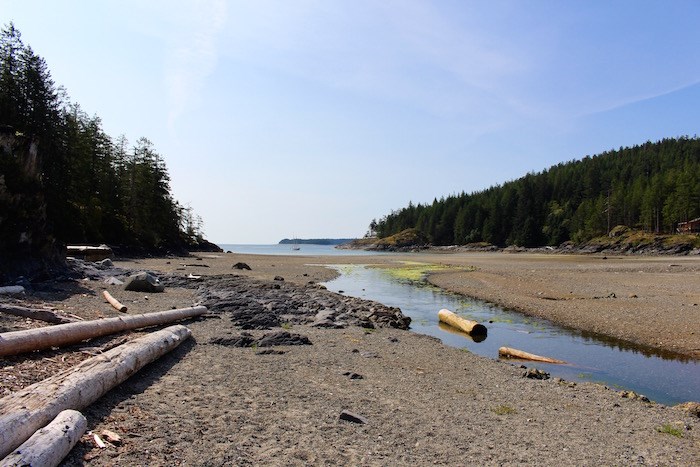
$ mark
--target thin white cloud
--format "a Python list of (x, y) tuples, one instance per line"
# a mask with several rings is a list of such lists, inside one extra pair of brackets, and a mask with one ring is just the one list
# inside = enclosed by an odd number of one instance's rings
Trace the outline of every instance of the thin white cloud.
[(165, 80), (168, 92), (168, 127), (173, 132), (176, 121), (184, 113), (197, 104), (202, 89), (208, 77), (214, 72), (218, 60), (217, 37), (226, 22), (227, 6), (225, 0), (198, 0), (180, 11), (173, 19), (176, 24), (172, 25), (176, 33), (172, 47), (167, 56)]

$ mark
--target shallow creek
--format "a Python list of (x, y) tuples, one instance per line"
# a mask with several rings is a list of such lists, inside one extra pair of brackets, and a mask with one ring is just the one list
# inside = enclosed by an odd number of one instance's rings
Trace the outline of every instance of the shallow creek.
[[(399, 307), (405, 315), (412, 318), (411, 331), (438, 337), (446, 345), (467, 349), (473, 353), (498, 359), (498, 347), (505, 346), (566, 361), (564, 365), (547, 364), (536, 362), (522, 362), (527, 366), (543, 369), (553, 376), (572, 381), (586, 381), (599, 382), (614, 388), (634, 391), (658, 402), (670, 405), (687, 401), (700, 401), (700, 362), (629, 344), (625, 342), (560, 327), (548, 321), (525, 316), (517, 312), (505, 310), (486, 303), (443, 291), (426, 283), (399, 280), (386, 270), (358, 265), (333, 265), (342, 275), (324, 284), (329, 290), (352, 296), (379, 302), (389, 306)], [(446, 308), (466, 318), (484, 324), (488, 330), (487, 338), (478, 343), (467, 335), (438, 322), (437, 311)]]

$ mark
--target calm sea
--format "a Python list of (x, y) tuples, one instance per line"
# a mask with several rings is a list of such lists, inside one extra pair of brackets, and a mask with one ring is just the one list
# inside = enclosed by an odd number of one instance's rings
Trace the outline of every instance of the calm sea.
[(312, 256), (361, 256), (381, 254), (391, 254), (371, 251), (338, 249), (333, 245), (312, 245), (308, 244), (296, 245), (300, 250), (294, 250), (292, 244), (217, 244), (225, 251), (231, 251), (235, 253), (244, 254), (277, 255)]

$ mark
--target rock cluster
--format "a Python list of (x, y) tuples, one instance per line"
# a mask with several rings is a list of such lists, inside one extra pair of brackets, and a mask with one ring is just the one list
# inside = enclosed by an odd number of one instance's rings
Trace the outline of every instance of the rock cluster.
[(235, 325), (247, 330), (261, 330), (279, 327), (286, 323), (314, 325), (320, 327), (340, 328), (350, 325), (361, 326), (366, 328), (385, 327), (408, 329), (411, 319), (403, 315), (400, 309), (361, 299), (344, 296), (331, 292), (316, 284), (309, 284), (304, 287), (281, 281), (270, 283), (245, 277), (244, 276), (207, 276), (195, 281), (175, 276), (162, 277), (163, 283), (170, 286), (198, 287), (198, 297), (202, 305), (207, 306), (211, 313), (226, 313)]

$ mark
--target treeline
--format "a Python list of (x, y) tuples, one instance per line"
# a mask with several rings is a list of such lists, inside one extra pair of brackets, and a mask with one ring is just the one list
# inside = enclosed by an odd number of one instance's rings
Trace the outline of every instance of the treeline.
[(700, 217), (700, 142), (698, 138), (681, 137), (605, 152), (599, 155), (556, 165), (539, 173), (531, 173), (517, 180), (470, 194), (463, 193), (434, 200), (432, 204), (410, 204), (370, 224), (370, 232), (382, 238), (409, 228), (416, 228), (428, 235), (434, 245), (446, 245), (485, 242), (500, 246), (516, 245), (529, 247), (560, 244), (569, 240), (579, 243), (607, 233), (614, 226), (621, 225), (658, 233), (674, 233), (678, 223)]
[[(180, 206), (170, 194), (170, 181), (164, 160), (147, 138), (139, 138), (132, 146), (124, 136), (113, 138), (106, 134), (99, 117), (87, 115), (78, 104), (70, 102), (64, 90), (54, 83), (44, 59), (23, 43), (20, 33), (11, 22), (0, 31), (0, 129), (4, 135), (23, 139), (35, 146), (45, 207), (47, 229), (61, 243), (106, 243), (144, 251), (182, 249), (185, 245), (201, 240), (201, 223), (191, 211)], [(3, 150), (1, 172), (7, 180), (21, 159)]]

